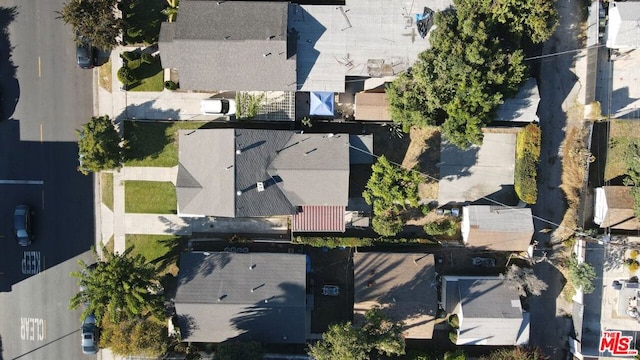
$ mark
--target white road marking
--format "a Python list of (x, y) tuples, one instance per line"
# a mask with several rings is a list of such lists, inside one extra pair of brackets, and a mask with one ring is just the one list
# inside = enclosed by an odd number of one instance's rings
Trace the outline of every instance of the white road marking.
[(41, 269), (41, 256), (39, 251), (25, 251), (23, 254), (23, 258), (21, 262), (21, 266), (22, 274), (33, 275), (40, 273)]
[(44, 341), (46, 337), (46, 320), (39, 318), (34, 318), (20, 317), (21, 324), (20, 331), (22, 340), (37, 341)]
[(39, 180), (0, 180), (0, 184), (17, 185), (43, 185), (45, 181)]
[(39, 55), (38, 60), (38, 77), (41, 78), (41, 58)]

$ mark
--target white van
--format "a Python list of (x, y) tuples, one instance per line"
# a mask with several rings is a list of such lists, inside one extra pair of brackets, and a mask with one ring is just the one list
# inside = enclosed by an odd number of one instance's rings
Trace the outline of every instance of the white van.
[(235, 114), (236, 108), (235, 100), (229, 99), (203, 99), (201, 102), (201, 114), (206, 115), (225, 115), (229, 116)]

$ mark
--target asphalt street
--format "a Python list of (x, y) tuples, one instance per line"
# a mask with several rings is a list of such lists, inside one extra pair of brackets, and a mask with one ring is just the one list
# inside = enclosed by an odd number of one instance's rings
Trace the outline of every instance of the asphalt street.
[[(0, 126), (0, 240), (3, 245), (0, 256), (0, 359), (71, 359), (92, 358), (82, 355), (80, 347), (80, 310), (68, 311), (68, 301), (77, 289), (76, 280), (68, 274), (78, 268), (77, 259), (91, 260), (90, 246), (94, 243), (93, 178), (77, 173), (78, 160), (75, 130), (93, 114), (92, 72), (79, 69), (75, 63), (75, 48), (71, 29), (55, 18), (64, 1), (2, 0), (0, 4), (0, 81), (2, 92), (2, 118)], [(22, 248), (15, 242), (13, 234), (13, 211), (18, 204), (27, 204), (32, 208), (35, 239), (32, 245)]]

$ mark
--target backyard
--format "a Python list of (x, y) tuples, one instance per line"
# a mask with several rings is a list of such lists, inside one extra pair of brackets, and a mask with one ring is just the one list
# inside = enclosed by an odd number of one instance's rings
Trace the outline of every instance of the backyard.
[(622, 179), (627, 173), (626, 163), (625, 159), (628, 147), (632, 143), (640, 139), (640, 129), (635, 122), (631, 121), (617, 120), (609, 121), (609, 145), (608, 147), (604, 181), (607, 182), (612, 182), (618, 185), (622, 185)]

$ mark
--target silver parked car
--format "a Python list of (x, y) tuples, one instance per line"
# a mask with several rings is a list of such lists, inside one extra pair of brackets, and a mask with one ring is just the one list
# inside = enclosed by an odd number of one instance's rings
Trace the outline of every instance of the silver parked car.
[(97, 341), (98, 333), (98, 329), (96, 324), (96, 320), (95, 316), (91, 314), (86, 317), (83, 322), (82, 327), (82, 350), (83, 354), (96, 354), (98, 351)]

